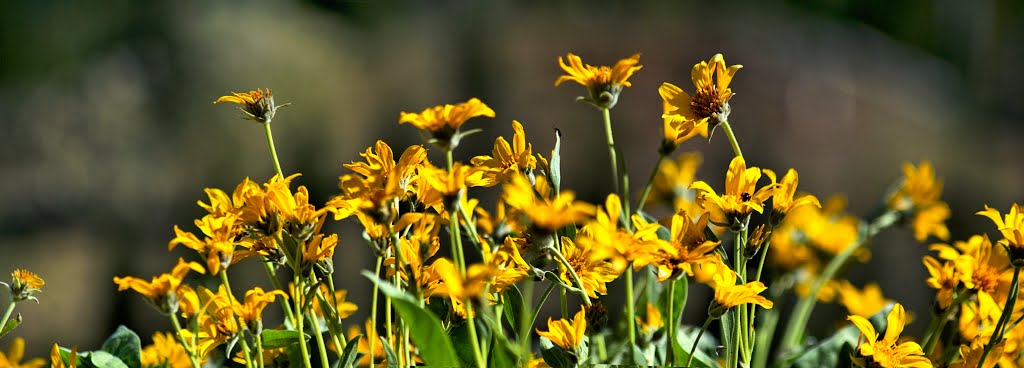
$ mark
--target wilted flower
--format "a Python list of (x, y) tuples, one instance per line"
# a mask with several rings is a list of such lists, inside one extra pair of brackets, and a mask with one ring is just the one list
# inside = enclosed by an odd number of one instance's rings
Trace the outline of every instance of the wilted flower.
[(229, 96), (223, 96), (217, 99), (214, 103), (228, 102), (239, 104), (239, 110), (246, 114), (246, 118), (252, 120), (263, 123), (270, 123), (276, 113), (277, 108), (289, 105), (288, 103), (281, 105), (275, 105), (272, 90), (268, 88), (264, 90), (259, 89), (244, 93), (238, 93), (234, 92)]
[(12, 274), (12, 283), (8, 284), (4, 282), (0, 283), (10, 290), (10, 296), (12, 303), (28, 300), (38, 301), (34, 294), (38, 293), (45, 284), (44, 280), (33, 272), (23, 269), (16, 269)]

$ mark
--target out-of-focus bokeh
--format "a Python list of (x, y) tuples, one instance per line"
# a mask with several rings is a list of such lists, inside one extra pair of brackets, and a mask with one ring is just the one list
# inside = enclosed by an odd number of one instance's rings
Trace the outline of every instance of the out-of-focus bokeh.
[[(474, 119), (468, 123), (485, 131), (466, 139), (455, 158), (464, 160), (488, 152), (495, 136), (511, 136), (511, 120), (522, 121), (536, 152), (550, 152), (556, 127), (562, 131), (565, 185), (590, 202), (600, 201), (611, 189), (599, 112), (572, 99), (584, 91), (574, 84), (555, 88), (557, 57), (573, 51), (590, 64), (608, 64), (639, 51), (642, 65), (612, 113), (618, 141), (630, 166), (634, 188), (639, 188), (655, 161), (662, 107), (656, 88), (666, 80), (688, 89), (691, 65), (721, 51), (729, 64), (744, 64), (734, 82), (731, 122), (750, 163), (777, 170), (798, 169), (802, 188), (822, 198), (845, 192), (853, 214), (868, 214), (900, 171), (901, 162), (930, 159), (946, 182), (943, 197), (954, 211), (949, 223), (955, 240), (995, 230), (989, 221), (973, 214), (987, 204), (1003, 210), (1021, 199), (1024, 186), (1024, 67), (1024, 3), (1008, 0), (792, 1), (740, 1), (715, 4), (669, 1), (331, 1), (279, 2), (119, 1), (100, 3), (72, 1), (7, 1), (0, 8), (0, 274), (27, 267), (47, 280), (40, 302), (19, 305), (26, 322), (15, 333), (28, 339), (29, 353), (40, 357), (53, 342), (93, 349), (121, 323), (138, 330), (145, 343), (152, 332), (169, 326), (133, 292), (118, 293), (111, 277), (127, 275), (146, 277), (168, 271), (178, 257), (192, 257), (184, 248), (166, 252), (175, 224), (191, 230), (205, 186), (231, 189), (246, 176), (263, 182), (273, 173), (260, 125), (239, 118), (240, 111), (210, 102), (229, 92), (272, 87), (278, 102), (293, 102), (274, 119), (275, 136), (284, 171), (303, 173), (296, 183), (307, 186), (319, 205), (337, 192), (337, 175), (367, 147), (382, 138), (398, 151), (422, 141), (413, 127), (397, 125), (398, 113), (479, 97), (497, 111), (496, 119)], [(874, 260), (853, 270), (855, 284), (877, 279), (885, 293), (920, 313), (928, 313), (931, 299), (920, 258), (927, 250), (905, 229), (888, 231), (873, 243)], [(353, 321), (365, 319), (370, 285), (357, 271), (369, 267), (371, 256), (352, 224), (332, 224), (342, 235), (336, 278), (362, 308)], [(732, 152), (723, 136), (687, 142), (683, 148), (705, 154), (699, 177), (720, 186)], [(233, 276), (242, 287), (266, 282), (259, 265), (242, 263)], [(686, 320), (701, 321), (700, 307), (687, 308)], [(818, 313), (843, 313), (839, 306), (823, 306)], [(823, 334), (834, 326), (812, 324), (813, 333)], [(435, 149), (430, 159), (444, 160)]]

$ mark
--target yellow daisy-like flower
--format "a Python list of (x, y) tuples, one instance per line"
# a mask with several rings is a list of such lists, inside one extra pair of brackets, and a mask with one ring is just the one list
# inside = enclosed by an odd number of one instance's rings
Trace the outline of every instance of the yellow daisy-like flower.
[(571, 322), (563, 319), (555, 321), (549, 317), (548, 324), (548, 331), (542, 331), (538, 329), (536, 331), (540, 336), (546, 338), (556, 345), (570, 352), (575, 351), (583, 342), (585, 335), (587, 323), (586, 320), (585, 311), (582, 307), (579, 312), (575, 314)]
[(646, 205), (664, 204), (670, 206), (674, 211), (683, 210), (693, 213), (699, 212), (700, 208), (696, 203), (696, 192), (689, 187), (694, 181), (696, 173), (703, 161), (701, 153), (697, 151), (680, 154), (675, 160), (663, 160), (660, 164), (650, 193), (646, 201)]
[(391, 208), (395, 198), (401, 200), (406, 199), (413, 192), (417, 169), (427, 162), (426, 149), (419, 145), (410, 146), (402, 154), (397, 162), (394, 160), (393, 151), (385, 142), (378, 140), (373, 147), (360, 154), (367, 162), (354, 162), (343, 166), (356, 173), (343, 175), (339, 179), (339, 186), (343, 193), (327, 202), (327, 209), (334, 213), (335, 220), (339, 220), (361, 213), (379, 223), (391, 221), (394, 214)]
[(759, 294), (768, 288), (761, 281), (755, 281), (740, 285), (737, 285), (737, 276), (735, 272), (728, 268), (722, 268), (713, 278), (711, 284), (715, 291), (714, 296), (714, 304), (710, 310), (710, 314), (721, 316), (727, 309), (743, 304), (755, 304), (767, 309), (773, 308), (773, 302)]
[(559, 192), (553, 199), (548, 199), (550, 194), (550, 188), (546, 186), (546, 181), (541, 177), (537, 178), (539, 197), (527, 178), (521, 175), (516, 175), (513, 180), (504, 186), (503, 200), (511, 207), (519, 211), (529, 219), (534, 227), (549, 233), (559, 230), (567, 225), (582, 223), (594, 215), (596, 209), (593, 205), (575, 200), (575, 193), (567, 190)]
[(1008, 213), (1002, 216), (998, 210), (985, 206), (985, 210), (977, 212), (977, 214), (991, 219), (1003, 236), (1001, 243), (1009, 247), (1010, 259), (1015, 265), (1020, 264), (1024, 264), (1024, 213), (1020, 209), (1020, 204), (1014, 203)]
[[(960, 359), (949, 365), (949, 368), (978, 368), (985, 349), (985, 344), (978, 344), (973, 347), (966, 345), (961, 345), (959, 349)], [(1000, 359), (994, 359), (1003, 355), (1006, 342), (1004, 341), (994, 346), (990, 353), (992, 359), (987, 359), (981, 368), (994, 368), (1000, 361)]]
[[(597, 298), (598, 294), (607, 294), (607, 283), (615, 280), (624, 269), (618, 269), (602, 255), (595, 252), (590, 243), (584, 242), (575, 243), (567, 237), (561, 237), (562, 254), (576, 273), (583, 287), (590, 298)], [(571, 285), (575, 284), (568, 269), (563, 265), (559, 263), (559, 276), (566, 283)]]
[(664, 322), (661, 314), (658, 308), (651, 303), (647, 303), (645, 318), (639, 316), (635, 317), (638, 324), (642, 333), (648, 335), (652, 334), (664, 326)]
[(249, 325), (251, 329), (256, 330), (254, 323), (261, 320), (262, 312), (266, 306), (275, 301), (278, 295), (286, 299), (288, 298), (287, 294), (280, 290), (273, 290), (267, 293), (261, 287), (255, 287), (246, 292), (243, 303), (238, 303), (238, 301), (233, 301), (231, 306), (236, 317), (239, 318), (241, 323)]
[(684, 142), (699, 134), (704, 137), (708, 136), (707, 124), (697, 127), (692, 124), (686, 124), (686, 120), (679, 115), (669, 114), (676, 109), (666, 101), (663, 101), (663, 140), (659, 150), (659, 154), (668, 155), (673, 152)]
[(632, 86), (628, 80), (634, 73), (642, 68), (639, 64), (640, 54), (635, 54), (627, 58), (619, 60), (613, 67), (584, 64), (579, 56), (569, 53), (566, 57), (568, 64), (560, 56), (558, 60), (559, 65), (567, 74), (559, 77), (555, 82), (556, 87), (567, 81), (575, 82), (585, 87), (589, 93), (589, 97), (581, 97), (577, 100), (589, 102), (599, 108), (608, 109), (614, 107), (623, 88)]
[(150, 282), (134, 277), (114, 277), (113, 282), (117, 284), (120, 291), (131, 289), (146, 297), (147, 301), (164, 313), (174, 313), (178, 309), (180, 297), (180, 287), (185, 276), (190, 271), (205, 273), (203, 267), (198, 262), (185, 262), (181, 257), (171, 272), (152, 277)]
[(153, 343), (145, 347), (141, 350), (141, 362), (143, 367), (187, 368), (192, 367), (190, 357), (184, 348), (175, 338), (172, 333), (157, 332), (152, 337)]
[(931, 362), (924, 356), (921, 346), (915, 342), (910, 341), (898, 343), (899, 336), (903, 331), (906, 320), (906, 314), (902, 304), (896, 303), (887, 318), (887, 325), (884, 336), (880, 339), (873, 325), (864, 317), (851, 315), (847, 318), (860, 330), (866, 341), (859, 343), (858, 350), (864, 361), (858, 362), (860, 366), (893, 368), (898, 367), (932, 367)]
[(950, 210), (948, 205), (940, 199), (943, 186), (942, 181), (936, 178), (934, 169), (930, 161), (923, 161), (916, 167), (910, 163), (904, 163), (902, 181), (898, 189), (890, 195), (887, 201), (887, 206), (892, 210), (902, 212), (913, 218), (911, 224), (916, 240), (923, 241), (930, 235), (946, 241), (949, 237), (949, 231), (944, 222), (950, 217)]
[(778, 184), (772, 197), (773, 199), (771, 218), (772, 227), (776, 227), (781, 224), (786, 215), (790, 210), (806, 205), (812, 205), (820, 208), (821, 204), (815, 196), (811, 195), (805, 195), (798, 198), (794, 198), (799, 180), (797, 172), (793, 169), (788, 170), (781, 182), (777, 182), (775, 173), (771, 170), (765, 169), (764, 174), (769, 177), (773, 184)]
[(719, 196), (705, 181), (694, 182), (690, 187), (698, 192), (697, 204), (711, 212), (711, 221), (722, 226), (729, 226), (735, 229), (740, 229), (745, 226), (749, 214), (754, 211), (763, 213), (763, 203), (774, 194), (777, 185), (773, 183), (757, 190), (756, 185), (762, 174), (762, 169), (755, 167), (747, 168), (743, 156), (736, 156), (731, 162), (726, 177), (725, 192)]
[(962, 277), (959, 274), (956, 269), (955, 263), (951, 261), (941, 262), (935, 258), (930, 256), (924, 256), (923, 262), (929, 274), (929, 278), (926, 280), (926, 284), (930, 287), (937, 290), (936, 299), (942, 309), (948, 308), (952, 303), (953, 294), (960, 282)]
[(428, 108), (419, 113), (401, 112), (399, 123), (409, 123), (425, 132), (430, 134), (432, 138), (431, 142), (446, 150), (453, 150), (458, 144), (463, 134), (459, 131), (462, 125), (469, 119), (480, 116), (495, 118), (495, 112), (477, 98), (472, 98), (466, 102), (454, 105), (448, 104)]
[(236, 244), (236, 236), (240, 234), (242, 230), (238, 223), (236, 216), (219, 216), (207, 215), (194, 222), (205, 236), (202, 241), (193, 233), (181, 230), (178, 226), (173, 227), (176, 235), (168, 244), (168, 250), (172, 250), (179, 244), (194, 250), (206, 259), (206, 266), (212, 274), (218, 274), (222, 268), (226, 268), (231, 264)]
[(9, 368), (42, 368), (45, 364), (44, 359), (38, 358), (30, 359), (22, 363), (23, 358), (24, 360), (25, 341), (22, 337), (16, 337), (9, 347), (7, 352), (0, 351), (0, 367)]
[(670, 107), (664, 114), (665, 118), (672, 117), (682, 120), (685, 127), (680, 129), (707, 129), (711, 131), (720, 123), (728, 120), (730, 109), (729, 102), (733, 94), (729, 86), (735, 74), (743, 66), (739, 65), (726, 66), (722, 54), (716, 54), (708, 62), (702, 61), (694, 66), (691, 71), (691, 79), (696, 89), (692, 96), (676, 85), (666, 82), (658, 89), (662, 98)]
[(9, 284), (5, 282), (0, 282), (0, 285), (3, 285), (9, 289), (11, 301), (15, 303), (26, 300), (35, 300), (38, 304), (38, 300), (33, 294), (40, 292), (45, 283), (43, 279), (34, 273), (24, 269), (16, 269), (12, 274), (12, 282)]
[(847, 280), (841, 280), (838, 285), (838, 294), (840, 303), (847, 308), (849, 314), (867, 318), (882, 310), (888, 304), (889, 300), (883, 296), (880, 286), (874, 282), (866, 284), (863, 289), (859, 289)]
[(509, 181), (517, 174), (530, 175), (537, 165), (537, 160), (532, 153), (532, 144), (527, 144), (523, 125), (517, 121), (513, 120), (512, 124), (514, 132), (511, 144), (502, 137), (496, 138), (491, 156), (480, 155), (473, 158), (471, 164), (482, 171), (482, 178), (472, 185), (489, 187)]
[(679, 211), (668, 220), (671, 234), (668, 242), (658, 242), (653, 246), (649, 247), (645, 253), (637, 259), (636, 263), (644, 265), (649, 264), (656, 266), (658, 273), (658, 281), (664, 281), (681, 277), (685, 275), (693, 275), (693, 267), (713, 260), (716, 256), (713, 252), (721, 241), (711, 241), (707, 239), (704, 232), (709, 220), (709, 215), (705, 211), (695, 223), (686, 211)]
[(241, 111), (246, 114), (246, 118), (252, 120), (263, 123), (270, 123), (274, 117), (278, 108), (289, 105), (288, 103), (281, 105), (275, 105), (272, 90), (268, 88), (264, 90), (258, 89), (257, 90), (243, 93), (232, 92), (231, 96), (223, 96), (217, 99), (214, 103), (228, 102), (238, 104)]
[(468, 265), (464, 275), (448, 258), (440, 258), (433, 263), (430, 268), (439, 276), (443, 283), (431, 287), (425, 290), (428, 296), (437, 295), (448, 297), (452, 302), (454, 311), (461, 316), (468, 317), (465, 303), (468, 299), (481, 296), (488, 291), (488, 287), (499, 271), (489, 264), (476, 264)]
[(54, 344), (50, 352), (51, 368), (77, 368), (77, 346), (73, 347), (70, 352), (69, 357), (69, 363), (65, 364), (65, 363), (61, 356), (59, 346), (56, 344)]

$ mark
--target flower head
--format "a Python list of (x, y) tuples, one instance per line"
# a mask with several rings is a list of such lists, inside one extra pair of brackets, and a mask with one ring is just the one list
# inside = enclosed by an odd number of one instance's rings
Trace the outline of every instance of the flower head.
[(26, 300), (32, 300), (38, 303), (38, 299), (33, 295), (39, 292), (45, 284), (44, 280), (33, 272), (23, 269), (16, 269), (12, 274), (12, 280), (11, 285), (1, 281), (0, 283), (9, 289), (12, 302), (18, 302)]
[(847, 316), (849, 320), (860, 330), (866, 341), (859, 343), (858, 351), (863, 359), (861, 363), (869, 367), (883, 367), (887, 368), (902, 367), (932, 367), (931, 362), (924, 355), (920, 345), (911, 341), (898, 343), (898, 339), (904, 328), (906, 321), (906, 314), (902, 304), (896, 303), (888, 315), (887, 320), (887, 325), (884, 336), (880, 339), (874, 327), (866, 318), (859, 316)]
[(548, 331), (542, 331), (538, 329), (536, 331), (540, 336), (546, 338), (556, 345), (570, 352), (574, 351), (582, 345), (584, 339), (587, 326), (585, 312), (582, 307), (579, 312), (575, 314), (571, 322), (563, 319), (555, 321), (549, 318), (548, 323)]
[(676, 109), (666, 101), (663, 101), (663, 140), (658, 152), (663, 155), (668, 155), (673, 152), (684, 142), (699, 134), (704, 137), (708, 136), (707, 123), (698, 127), (693, 124), (687, 124), (685, 119), (681, 115), (669, 114)]
[(258, 89), (257, 90), (243, 93), (232, 92), (231, 96), (223, 96), (217, 99), (214, 103), (228, 102), (242, 105), (238, 108), (246, 115), (245, 118), (263, 123), (270, 123), (274, 117), (277, 108), (289, 105), (288, 103), (281, 105), (275, 105), (272, 90), (268, 88), (264, 90)]
[[(286, 299), (289, 297), (282, 290), (273, 290), (266, 293), (260, 286), (247, 291), (243, 303), (239, 303), (234, 300), (231, 305), (235, 316), (244, 324), (251, 326), (256, 326), (261, 319), (262, 313), (266, 306), (275, 301), (278, 295)], [(259, 328), (249, 327), (254, 330), (259, 330)]]
[(575, 193), (571, 191), (562, 191), (549, 200), (550, 188), (546, 186), (546, 181), (541, 177), (537, 177), (537, 191), (528, 179), (521, 175), (517, 175), (513, 180), (504, 186), (503, 200), (510, 206), (529, 218), (534, 227), (549, 233), (562, 229), (565, 225), (581, 223), (593, 216), (596, 210), (593, 205), (575, 200)]
[(141, 362), (143, 367), (187, 368), (192, 366), (190, 358), (187, 352), (171, 333), (157, 332), (152, 336), (153, 340), (152, 344), (145, 347), (141, 350)]
[(647, 335), (650, 335), (663, 327), (664, 323), (662, 316), (658, 308), (654, 305), (647, 302), (645, 318), (638, 316), (636, 318), (638, 324), (641, 332)]
[(949, 237), (949, 231), (944, 222), (951, 216), (949, 206), (939, 198), (943, 187), (943, 182), (935, 177), (935, 170), (929, 161), (923, 161), (916, 167), (908, 162), (903, 164), (903, 176), (897, 190), (890, 194), (887, 203), (888, 208), (912, 217), (911, 223), (916, 240), (923, 241), (930, 235), (946, 241)]
[(725, 192), (719, 195), (704, 181), (695, 182), (690, 187), (698, 192), (698, 204), (712, 213), (711, 221), (726, 226), (730, 226), (734, 229), (739, 229), (745, 226), (750, 213), (754, 211), (763, 213), (763, 203), (775, 193), (777, 184), (773, 184), (757, 189), (756, 185), (762, 174), (762, 170), (756, 167), (747, 168), (743, 156), (737, 156), (731, 162), (726, 177)]
[(45, 363), (43, 359), (39, 358), (30, 359), (24, 362), (21, 361), (24, 357), (25, 341), (22, 337), (16, 337), (11, 343), (7, 352), (0, 351), (0, 367), (11, 368), (39, 368), (43, 367)]
[(531, 175), (537, 164), (537, 160), (532, 153), (532, 144), (527, 144), (523, 126), (515, 119), (512, 123), (514, 131), (511, 144), (502, 137), (496, 138), (491, 156), (476, 156), (471, 161), (472, 165), (482, 171), (482, 179), (475, 185), (489, 187), (509, 181), (513, 177), (518, 174)]
[(889, 300), (884, 297), (880, 286), (876, 283), (868, 283), (863, 289), (859, 289), (848, 281), (843, 280), (838, 283), (838, 294), (840, 303), (847, 308), (849, 314), (864, 317), (870, 317), (883, 309), (888, 304)]
[(618, 96), (624, 87), (630, 87), (631, 83), (627, 80), (635, 73), (643, 67), (639, 63), (640, 54), (635, 54), (627, 58), (619, 60), (613, 67), (584, 64), (579, 56), (569, 53), (566, 57), (568, 64), (560, 56), (558, 60), (559, 65), (567, 74), (559, 77), (555, 82), (555, 87), (566, 81), (573, 81), (585, 87), (589, 93), (589, 97), (581, 97), (577, 100), (585, 101), (603, 109), (611, 109), (617, 102)]
[(985, 210), (978, 212), (977, 214), (991, 219), (1004, 238), (998, 242), (1008, 247), (1011, 261), (1015, 264), (1024, 264), (1024, 211), (1021, 211), (1019, 204), (1014, 203), (1008, 213), (1002, 216), (998, 210), (985, 206)]
[[(597, 298), (598, 294), (607, 294), (607, 283), (615, 280), (625, 268), (616, 268), (604, 255), (594, 250), (589, 242), (581, 242), (575, 243), (567, 237), (561, 237), (561, 253), (578, 276), (583, 287), (590, 298)], [(560, 278), (569, 285), (573, 284), (569, 270), (560, 262), (559, 267)]]
[(688, 129), (703, 129), (708, 125), (707, 129), (711, 131), (720, 123), (728, 120), (730, 109), (729, 102), (733, 94), (729, 86), (735, 74), (742, 66), (738, 65), (726, 66), (722, 54), (716, 54), (708, 62), (702, 61), (694, 66), (691, 71), (691, 79), (695, 87), (695, 91), (693, 95), (688, 94), (679, 87), (666, 82), (659, 88), (659, 92), (664, 101), (670, 106), (665, 113), (664, 117), (672, 117), (683, 121), (682, 125), (694, 127)]
[(754, 281), (741, 285), (737, 285), (737, 276), (735, 272), (728, 268), (721, 268), (717, 274), (713, 276), (712, 285), (715, 291), (714, 296), (714, 301), (710, 310), (711, 316), (720, 315), (730, 308), (743, 304), (755, 304), (767, 309), (771, 309), (774, 303), (759, 294), (768, 288), (759, 281)]
[(465, 102), (454, 105), (448, 104), (428, 108), (419, 113), (401, 112), (399, 123), (409, 123), (425, 132), (430, 134), (432, 138), (431, 142), (446, 150), (452, 150), (458, 145), (461, 138), (468, 133), (460, 133), (460, 127), (468, 120), (477, 116), (495, 117), (495, 112), (477, 98), (472, 98)]
[(659, 281), (674, 279), (687, 275), (693, 275), (693, 267), (711, 261), (718, 256), (712, 252), (721, 242), (708, 240), (704, 233), (709, 220), (709, 214), (705, 212), (695, 222), (686, 211), (679, 211), (669, 219), (665, 220), (670, 228), (670, 237), (668, 241), (658, 242), (653, 246), (647, 248), (646, 255), (637, 258), (637, 264), (651, 264), (657, 267)]
[(694, 182), (696, 172), (703, 162), (703, 157), (697, 150), (679, 155), (675, 160), (663, 160), (658, 168), (650, 194), (647, 199), (646, 205), (663, 204), (670, 206), (676, 211), (683, 210), (693, 213), (699, 212), (700, 208), (696, 203), (696, 195), (694, 190), (690, 189), (690, 185)]
[(171, 272), (152, 277), (150, 282), (134, 277), (114, 277), (113, 282), (118, 285), (118, 290), (122, 291), (130, 289), (134, 290), (143, 296), (155, 307), (165, 313), (174, 313), (178, 309), (180, 297), (180, 288), (184, 277), (190, 271), (205, 273), (205, 271), (199, 263), (193, 262), (186, 262), (180, 257), (178, 263)]
[(771, 218), (771, 222), (774, 227), (778, 226), (782, 221), (790, 210), (805, 205), (812, 205), (820, 208), (821, 204), (815, 196), (811, 195), (805, 195), (794, 199), (799, 179), (797, 172), (793, 169), (788, 170), (781, 182), (776, 182), (776, 175), (773, 171), (765, 169), (764, 174), (769, 177), (772, 183), (778, 185), (773, 195), (773, 200)]

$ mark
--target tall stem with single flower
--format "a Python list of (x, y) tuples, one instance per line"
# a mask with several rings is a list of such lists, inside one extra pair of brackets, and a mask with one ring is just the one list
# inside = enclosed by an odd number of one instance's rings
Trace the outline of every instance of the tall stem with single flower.
[(736, 157), (743, 157), (740, 147), (728, 122), (723, 120), (720, 124), (730, 143)]
[(266, 139), (277, 175), (283, 177), (283, 172), (280, 165), (273, 138), (270, 121), (266, 121), (268, 122), (263, 123), (265, 130)]

